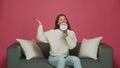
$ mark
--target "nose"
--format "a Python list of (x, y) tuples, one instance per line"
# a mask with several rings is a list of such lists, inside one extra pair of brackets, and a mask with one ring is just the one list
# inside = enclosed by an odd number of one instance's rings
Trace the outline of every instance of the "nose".
[(65, 20), (61, 21), (64, 22), (68, 22)]

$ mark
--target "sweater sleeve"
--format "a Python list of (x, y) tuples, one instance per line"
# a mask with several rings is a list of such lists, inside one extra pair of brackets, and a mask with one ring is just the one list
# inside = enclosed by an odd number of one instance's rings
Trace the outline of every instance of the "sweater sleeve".
[(69, 32), (67, 37), (65, 37), (65, 38), (69, 46), (69, 49), (72, 49), (76, 47), (76, 45), (77, 41), (76, 36), (74, 32), (71, 33), (73, 34), (69, 34)]
[(48, 43), (48, 40), (44, 32), (43, 31), (43, 25), (42, 25), (38, 27), (37, 35), (37, 39), (40, 41), (45, 42), (43, 43)]

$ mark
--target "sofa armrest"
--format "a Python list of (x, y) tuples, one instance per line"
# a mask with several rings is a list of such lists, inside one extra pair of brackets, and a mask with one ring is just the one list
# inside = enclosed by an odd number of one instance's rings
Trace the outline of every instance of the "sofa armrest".
[(113, 51), (112, 47), (108, 46), (107, 44), (101, 43), (99, 47), (98, 58), (99, 61), (103, 64), (104, 68), (112, 68), (113, 55)]
[(7, 48), (7, 58), (8, 68), (17, 68), (17, 65), (19, 64), (17, 64), (20, 59), (21, 55), (21, 48), (19, 43), (15, 43), (11, 45)]

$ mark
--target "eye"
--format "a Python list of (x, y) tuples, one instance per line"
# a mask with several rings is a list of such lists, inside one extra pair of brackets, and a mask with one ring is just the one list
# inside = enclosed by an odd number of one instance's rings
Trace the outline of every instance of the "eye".
[(66, 20), (66, 18), (63, 19)]
[(62, 21), (62, 19), (59, 19), (59, 21)]

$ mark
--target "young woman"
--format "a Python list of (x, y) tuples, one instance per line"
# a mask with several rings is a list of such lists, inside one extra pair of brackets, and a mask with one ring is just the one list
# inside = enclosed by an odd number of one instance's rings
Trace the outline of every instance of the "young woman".
[[(69, 49), (72, 49), (76, 47), (76, 41), (77, 43), (75, 32), (71, 30), (67, 17), (63, 14), (59, 14), (56, 18), (55, 23), (55, 28), (45, 32), (43, 30), (43, 26), (41, 22), (38, 18), (35, 18), (35, 20), (38, 24), (39, 25), (37, 35), (37, 39), (43, 42), (51, 44), (50, 45), (50, 55), (48, 59), (48, 62), (52, 65), (57, 67), (58, 68), (65, 68), (65, 65), (71, 65), (75, 67), (73, 68), (82, 68), (80, 60), (78, 57), (69, 55)], [(68, 29), (66, 30), (61, 30), (59, 27), (59, 25), (63, 22), (64, 22), (68, 25)]]

